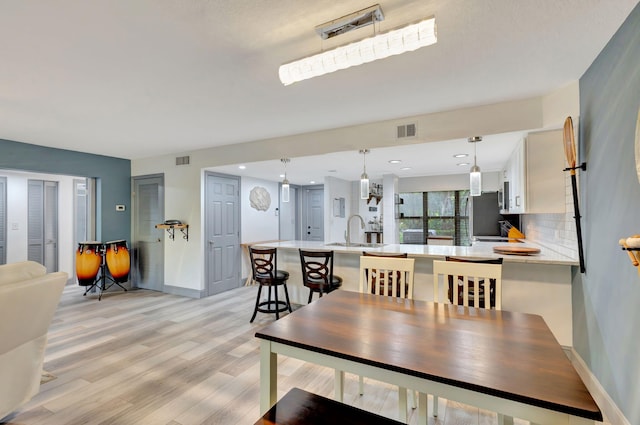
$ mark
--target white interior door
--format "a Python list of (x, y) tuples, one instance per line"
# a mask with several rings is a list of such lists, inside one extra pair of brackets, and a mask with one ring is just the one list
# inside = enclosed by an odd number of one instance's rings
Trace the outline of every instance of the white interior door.
[(240, 286), (240, 213), (239, 178), (231, 176), (226, 176), (210, 173), (206, 173), (205, 200), (205, 230), (206, 234), (205, 247), (205, 270), (207, 294), (212, 295)]
[(57, 271), (58, 267), (58, 182), (39, 180), (28, 180), (28, 218), (27, 223), (28, 245), (28, 251), (27, 256), (28, 260), (34, 261), (39, 263), (46, 267), (48, 273)]
[(321, 186), (317, 188), (304, 188), (305, 198), (303, 210), (304, 223), (303, 240), (314, 241), (324, 241), (324, 190)]

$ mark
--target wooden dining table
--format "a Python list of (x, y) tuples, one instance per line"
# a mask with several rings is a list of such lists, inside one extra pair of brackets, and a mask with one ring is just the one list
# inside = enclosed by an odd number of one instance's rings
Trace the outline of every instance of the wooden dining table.
[[(478, 309), (447, 304), (401, 299), (341, 290), (333, 292), (259, 330), (255, 336), (260, 339), (260, 384), (261, 388), (260, 409), (263, 414), (277, 401), (277, 356), (282, 355), (333, 368), (338, 376), (343, 370), (421, 392), (418, 421), (427, 423), (426, 394), (432, 394), (512, 417), (522, 418), (536, 424), (592, 424), (603, 419), (599, 408), (553, 334), (540, 316), (514, 312)], [(336, 399), (341, 400), (342, 388), (336, 387)]]

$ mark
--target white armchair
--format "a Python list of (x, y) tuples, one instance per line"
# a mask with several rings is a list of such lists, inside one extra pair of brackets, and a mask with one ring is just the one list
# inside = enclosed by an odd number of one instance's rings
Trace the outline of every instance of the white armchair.
[(67, 273), (59, 272), (47, 274), (44, 266), (31, 261), (0, 265), (0, 420), (31, 399), (39, 390), (48, 329), (68, 278)]

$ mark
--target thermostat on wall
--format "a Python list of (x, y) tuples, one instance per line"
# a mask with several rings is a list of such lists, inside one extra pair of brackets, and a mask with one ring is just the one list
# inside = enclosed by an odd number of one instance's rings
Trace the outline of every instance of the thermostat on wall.
[(125, 205), (116, 205), (116, 211), (125, 211), (126, 208)]

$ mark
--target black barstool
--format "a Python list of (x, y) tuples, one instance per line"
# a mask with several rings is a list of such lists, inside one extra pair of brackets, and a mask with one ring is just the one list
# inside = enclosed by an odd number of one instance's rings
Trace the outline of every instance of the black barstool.
[(308, 251), (299, 249), (302, 272), (303, 285), (309, 288), (309, 294), (308, 303), (312, 302), (313, 292), (319, 293), (319, 297), (322, 297), (323, 293), (328, 293), (339, 288), (342, 284), (342, 278), (333, 274), (333, 251)]
[[(277, 321), (279, 318), (279, 313), (286, 311), (292, 312), (287, 289), (286, 282), (289, 277), (289, 272), (277, 269), (277, 252), (276, 248), (259, 248), (249, 247), (250, 258), (251, 262), (253, 279), (259, 286), (255, 307), (250, 323), (255, 319), (257, 312), (268, 313), (275, 313)], [(286, 302), (278, 300), (278, 286), (283, 286), (286, 300)], [(261, 293), (263, 285), (268, 287), (268, 296), (266, 301), (261, 301)], [(274, 287), (274, 300), (271, 299), (272, 293), (272, 287)]]

